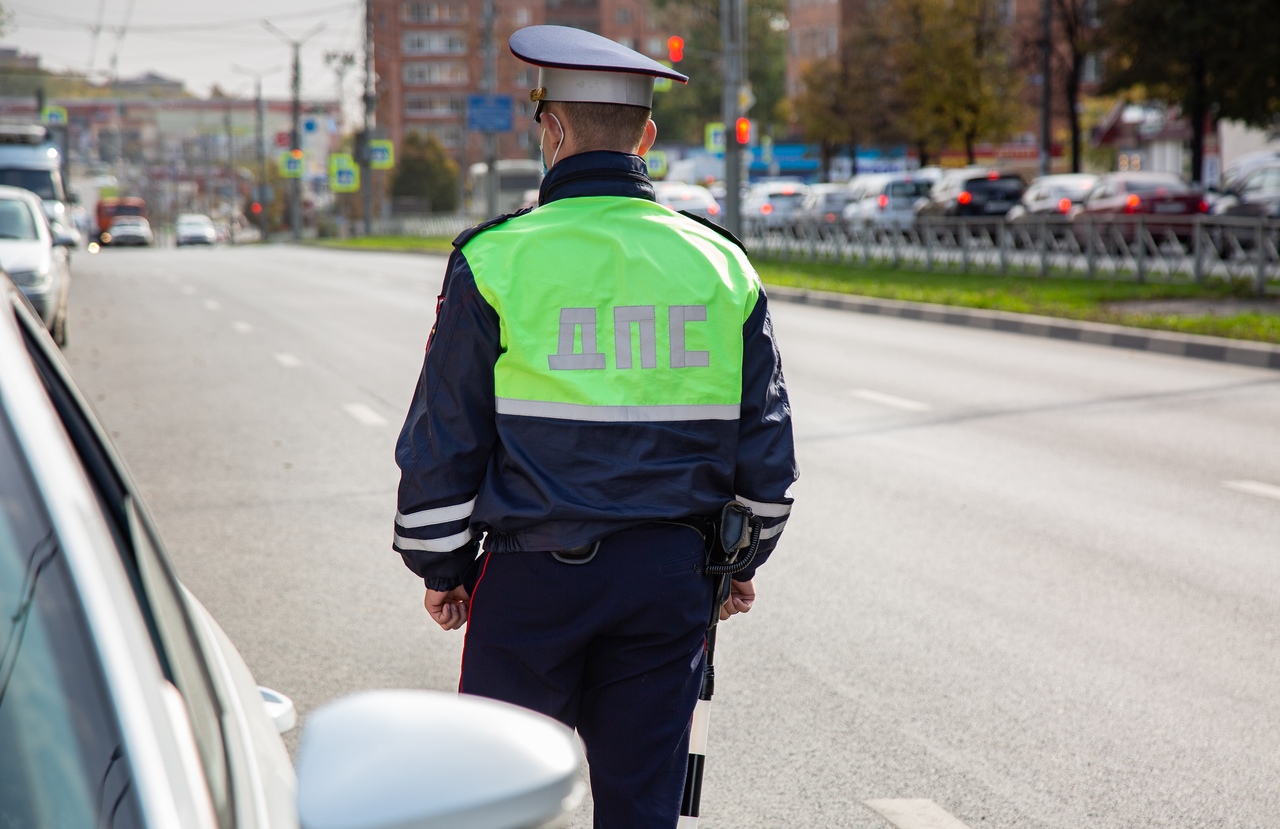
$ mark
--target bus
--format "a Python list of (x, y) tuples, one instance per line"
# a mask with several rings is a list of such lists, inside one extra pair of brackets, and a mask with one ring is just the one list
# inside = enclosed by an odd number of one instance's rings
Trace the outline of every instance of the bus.
[[(534, 193), (532, 200), (536, 203), (536, 192), (542, 182), (541, 164), (538, 160), (522, 159), (499, 159), (496, 164), (498, 180), (497, 214), (513, 213), (530, 201), (530, 192)], [(488, 175), (488, 163), (480, 162), (471, 165), (468, 172), (467, 189), (467, 208), (470, 215), (477, 218), (488, 217), (487, 191)]]

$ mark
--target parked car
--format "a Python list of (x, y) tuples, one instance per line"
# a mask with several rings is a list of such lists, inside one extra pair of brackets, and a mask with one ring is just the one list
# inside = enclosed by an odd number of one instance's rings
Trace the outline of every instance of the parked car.
[(33, 306), (59, 346), (65, 345), (67, 339), (68, 297), (71, 278), (69, 262), (71, 249), (76, 245), (77, 239), (53, 229), (39, 197), (27, 190), (15, 187), (0, 186), (0, 268), (6, 271)]
[[(1018, 202), (1006, 216), (1006, 222), (1015, 230), (1025, 230), (1035, 241), (1042, 221), (1052, 238), (1060, 238), (1068, 233), (1070, 216), (1075, 205), (1083, 201), (1098, 180), (1097, 176), (1089, 174), (1059, 174), (1039, 177), (1033, 180)], [(1015, 242), (1022, 243), (1022, 234), (1015, 234)]]
[(1280, 218), (1280, 160), (1253, 169), (1236, 179), (1221, 192), (1211, 211), (1214, 215), (1240, 217), (1257, 217)]
[(770, 230), (791, 227), (799, 216), (802, 204), (809, 190), (808, 186), (802, 183), (786, 181), (770, 181), (751, 185), (744, 196), (742, 204), (742, 217), (745, 232), (748, 228)]
[(851, 182), (851, 188), (854, 198), (844, 211), (844, 217), (851, 229), (868, 231), (907, 230), (914, 226), (916, 204), (929, 193), (933, 182), (914, 173), (860, 175)]
[(138, 216), (121, 216), (114, 219), (108, 231), (101, 235), (102, 245), (119, 246), (152, 246), (156, 241), (148, 219)]
[(214, 245), (217, 241), (217, 232), (212, 221), (207, 215), (199, 214), (181, 214), (175, 221), (175, 245), (179, 247), (190, 245)]
[(32, 191), (41, 199), (42, 207), (50, 224), (58, 234), (74, 240), (74, 247), (78, 247), (82, 241), (80, 233), (72, 217), (72, 198), (66, 193), (62, 176), (64, 158), (60, 149), (53, 140), (47, 127), (40, 125), (1, 124), (0, 129), (0, 185), (15, 186)]
[(820, 235), (825, 236), (839, 229), (843, 224), (843, 211), (853, 198), (854, 194), (847, 185), (835, 183), (809, 185), (808, 192), (801, 201), (798, 220), (816, 229)]
[(657, 202), (677, 211), (685, 211), (704, 219), (719, 223), (723, 218), (723, 212), (710, 190), (700, 185), (677, 182), (653, 182)]
[(310, 827), (463, 826), (492, 829), (557, 825), (581, 797), (579, 744), (571, 732), (553, 720), (497, 702), (428, 691), (370, 691), (343, 698), (313, 712), (302, 731), (295, 774), (280, 734), (292, 728), (298, 715), (286, 696), (257, 686), (241, 656), (213, 618), (178, 580), (141, 497), (29, 303), (9, 280), (0, 275), (0, 644), (0, 825), (152, 828), (283, 829)]
[(1127, 245), (1136, 239), (1140, 218), (1145, 229), (1158, 241), (1172, 232), (1184, 246), (1189, 242), (1194, 229), (1193, 216), (1207, 212), (1208, 204), (1203, 191), (1192, 187), (1175, 174), (1155, 172), (1109, 173), (1101, 177), (1083, 201), (1071, 210), (1073, 231), (1082, 244), (1087, 244), (1089, 222), (1096, 226), (1096, 237), (1104, 247), (1114, 248), (1119, 238)]
[(971, 167), (946, 171), (930, 190), (929, 196), (918, 204), (916, 210), (916, 218), (969, 217), (1004, 217), (1021, 198), (1027, 186), (1019, 175), (991, 168)]

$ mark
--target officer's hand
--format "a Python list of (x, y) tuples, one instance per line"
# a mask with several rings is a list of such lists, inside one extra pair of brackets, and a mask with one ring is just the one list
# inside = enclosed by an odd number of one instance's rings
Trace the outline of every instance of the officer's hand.
[(464, 587), (459, 586), (446, 592), (427, 589), (424, 601), (424, 607), (430, 615), (444, 631), (460, 629), (468, 620), (469, 596)]
[(720, 609), (719, 620), (724, 621), (734, 614), (749, 612), (756, 596), (752, 580), (742, 582), (731, 580), (729, 596)]

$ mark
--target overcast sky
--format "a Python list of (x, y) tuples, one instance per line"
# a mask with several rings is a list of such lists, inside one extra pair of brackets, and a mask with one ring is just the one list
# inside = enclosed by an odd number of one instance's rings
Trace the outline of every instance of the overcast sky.
[[(360, 65), (363, 33), (363, 3), (356, 0), (212, 0), (0, 0), (0, 5), (11, 13), (9, 29), (0, 42), (40, 56), (43, 69), (91, 71), (99, 81), (108, 75), (113, 54), (118, 56), (118, 75), (127, 78), (151, 71), (182, 80), (191, 93), (204, 97), (215, 82), (230, 93), (253, 96), (253, 78), (234, 72), (232, 64), (261, 72), (276, 69), (262, 78), (265, 97), (289, 97), (291, 48), (261, 24), (266, 18), (291, 38), (298, 38), (323, 22), (324, 28), (301, 47), (303, 98), (333, 98), (336, 92), (336, 73), (325, 65), (325, 52), (348, 51), (357, 55), (357, 66), (347, 73), (348, 105), (354, 104), (364, 81)], [(95, 44), (94, 29), (100, 24), (101, 28)]]

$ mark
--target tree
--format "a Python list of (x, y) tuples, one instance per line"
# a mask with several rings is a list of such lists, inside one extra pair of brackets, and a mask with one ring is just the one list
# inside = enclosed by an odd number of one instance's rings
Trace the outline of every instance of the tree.
[(402, 145), (397, 153), (396, 166), (391, 185), (391, 196), (426, 199), (432, 212), (448, 212), (457, 209), (458, 173), (457, 163), (447, 154), (443, 145), (435, 135), (410, 131), (405, 133)]
[(1212, 118), (1231, 118), (1257, 126), (1269, 125), (1280, 113), (1280, 19), (1272, 0), (1222, 0), (1213, 4), (1196, 0), (1113, 0), (1104, 11), (1102, 38), (1108, 53), (1105, 92), (1120, 92), (1142, 87), (1150, 99), (1177, 106), (1189, 121), (1191, 132), (1191, 178), (1198, 183), (1202, 179), (1206, 131)]
[[(1056, 104), (1051, 99), (1051, 103), (1067, 121), (1070, 138), (1071, 172), (1080, 172), (1083, 158), (1083, 145), (1081, 131), (1081, 89), (1085, 67), (1090, 55), (1096, 55), (1099, 33), (1096, 0), (1049, 0), (1051, 17), (1050, 54), (1051, 96), (1060, 97)], [(1043, 20), (1037, 15), (1020, 26), (1018, 34), (1019, 46), (1018, 51), (1019, 63), (1025, 72), (1039, 74), (1042, 66), (1043, 50)]]

